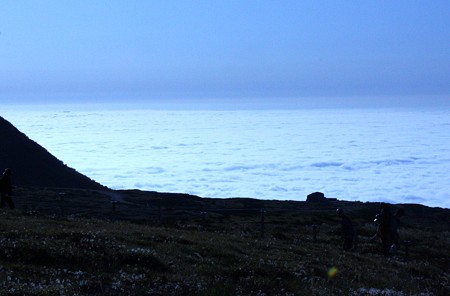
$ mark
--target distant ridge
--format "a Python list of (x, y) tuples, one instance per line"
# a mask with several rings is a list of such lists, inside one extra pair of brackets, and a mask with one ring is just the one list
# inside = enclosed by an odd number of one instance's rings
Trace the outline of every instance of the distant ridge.
[(84, 175), (69, 167), (62, 162), (37, 143), (30, 139), (9, 122), (0, 116), (0, 174), (7, 167), (11, 168), (13, 173), (13, 183), (19, 186), (59, 187), (66, 188), (105, 189), (107, 188)]

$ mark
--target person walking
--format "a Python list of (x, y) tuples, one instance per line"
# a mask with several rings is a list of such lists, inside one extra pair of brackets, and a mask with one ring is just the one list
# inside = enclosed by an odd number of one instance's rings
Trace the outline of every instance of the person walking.
[(3, 207), (6, 202), (10, 208), (10, 209), (14, 209), (15, 207), (14, 203), (12, 199), (12, 191), (14, 187), (12, 186), (11, 175), (12, 177), (12, 172), (10, 168), (6, 168), (3, 173), (3, 174), (0, 179), (0, 193), (1, 197), (0, 204), (0, 208), (4, 208)]
[(381, 239), (382, 244), (382, 248), (381, 250), (384, 255), (388, 255), (391, 247), (394, 241), (392, 230), (392, 224), (391, 226), (392, 217), (390, 205), (386, 203), (380, 203), (380, 213), (376, 215), (374, 221), (378, 223), (377, 231), (375, 235), (372, 239), (373, 240), (377, 237)]
[(349, 218), (345, 214), (343, 210), (339, 208), (339, 209), (336, 210), (337, 215), (342, 218), (341, 224), (342, 228), (342, 235), (344, 239), (343, 249), (346, 251), (350, 251), (353, 249), (354, 245), (355, 232), (354, 229), (353, 224)]
[(400, 222), (400, 218), (404, 216), (404, 210), (403, 208), (399, 208), (391, 218), (391, 224), (390, 222), (392, 237), (393, 242), (390, 249), (391, 254), (392, 253), (396, 253), (400, 248), (400, 242), (398, 228)]

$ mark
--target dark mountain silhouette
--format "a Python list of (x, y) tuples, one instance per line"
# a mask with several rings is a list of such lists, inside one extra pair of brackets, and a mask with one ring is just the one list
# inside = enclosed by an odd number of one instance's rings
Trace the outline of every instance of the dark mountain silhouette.
[(69, 167), (55, 157), (37, 143), (30, 139), (4, 118), (0, 117), (0, 174), (7, 167), (12, 169), (13, 175), (13, 183), (19, 186), (59, 187), (64, 188), (106, 189), (107, 188), (84, 175)]

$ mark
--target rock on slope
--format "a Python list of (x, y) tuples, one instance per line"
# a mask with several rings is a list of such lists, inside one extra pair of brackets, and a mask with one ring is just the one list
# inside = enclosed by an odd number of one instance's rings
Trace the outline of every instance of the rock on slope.
[(0, 117), (0, 173), (7, 167), (11, 168), (13, 172), (13, 180), (14, 184), (21, 186), (55, 187), (70, 188), (100, 189), (107, 188), (84, 175), (67, 166), (62, 162), (37, 143), (30, 139), (4, 118)]

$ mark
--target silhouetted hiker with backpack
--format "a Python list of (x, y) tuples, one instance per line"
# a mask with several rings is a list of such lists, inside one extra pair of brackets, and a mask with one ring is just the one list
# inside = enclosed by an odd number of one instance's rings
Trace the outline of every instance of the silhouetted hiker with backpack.
[(392, 220), (392, 216), (391, 212), (390, 205), (386, 203), (381, 203), (380, 208), (380, 213), (376, 215), (376, 216), (374, 221), (378, 223), (377, 233), (372, 239), (379, 237), (382, 243), (382, 254), (388, 255), (391, 247), (394, 241), (394, 236), (392, 232), (392, 226), (391, 224)]
[(343, 249), (346, 251), (352, 250), (353, 248), (355, 233), (353, 225), (350, 219), (347, 217), (342, 209), (337, 209), (336, 212), (338, 216), (342, 218), (341, 224), (342, 226), (342, 233), (344, 240)]
[(11, 169), (7, 168), (3, 173), (3, 174), (0, 179), (0, 193), (1, 195), (0, 208), (4, 208), (3, 207), (6, 202), (12, 210), (15, 208), (14, 204), (12, 200), (12, 190), (14, 187), (12, 186), (11, 177), (12, 174)]
[(390, 248), (390, 252), (392, 253), (396, 253), (400, 248), (399, 235), (398, 230), (398, 226), (400, 222), (400, 218), (405, 215), (404, 214), (404, 209), (400, 207), (391, 218), (391, 228), (392, 238), (393, 242)]

